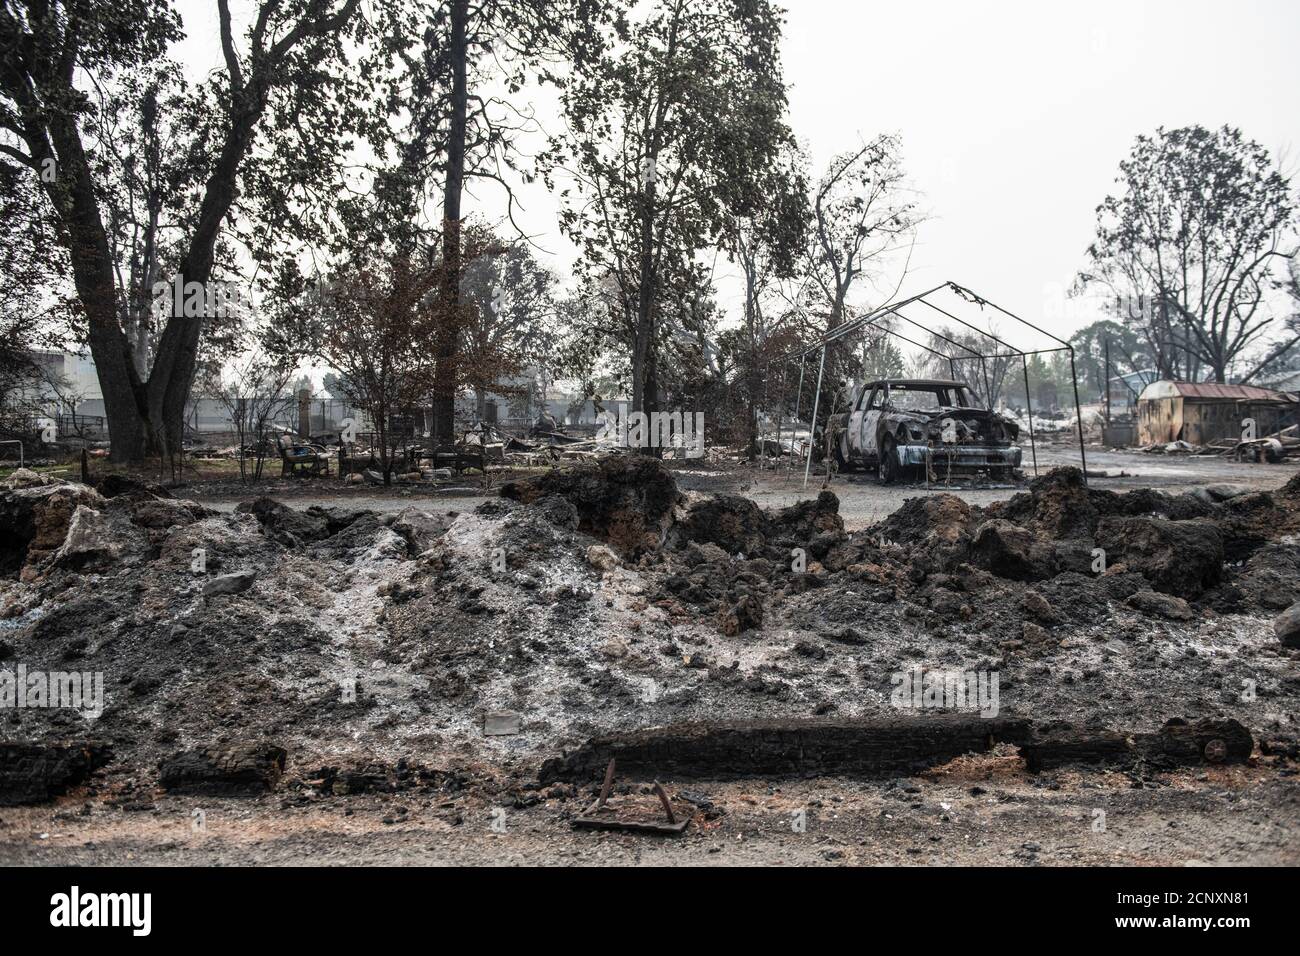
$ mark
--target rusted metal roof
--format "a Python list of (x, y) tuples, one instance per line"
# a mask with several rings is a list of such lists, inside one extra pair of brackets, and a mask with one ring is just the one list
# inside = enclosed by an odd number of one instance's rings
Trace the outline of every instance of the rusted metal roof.
[(1197, 400), (1268, 402), (1295, 402), (1299, 400), (1295, 395), (1256, 386), (1205, 382), (1196, 383), (1162, 380), (1148, 385), (1142, 392), (1138, 400), (1178, 397)]

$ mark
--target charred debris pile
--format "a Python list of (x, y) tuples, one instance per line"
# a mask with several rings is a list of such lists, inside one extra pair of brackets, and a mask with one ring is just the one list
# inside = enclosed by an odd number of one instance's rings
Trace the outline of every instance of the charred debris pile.
[[(881, 523), (849, 534), (831, 492), (774, 512), (740, 496), (682, 493), (660, 461), (619, 453), (506, 485), (498, 498), (461, 514), (288, 507), (264, 497), (222, 512), (122, 479), (97, 488), (18, 471), (0, 487), (0, 672), (100, 676), (103, 700), (78, 707), (35, 705), (0, 710), (0, 800), (36, 800), (92, 779), (103, 788), (254, 792), (289, 785), (339, 793), (419, 781), (445, 787), (476, 773), (535, 780), (544, 760), (592, 752), (593, 742), (674, 726), (711, 743), (675, 754), (757, 752), (715, 741), (751, 740), (751, 726), (785, 728), (763, 740), (816, 735), (815, 752), (839, 753), (846, 738), (888, 750), (900, 724), (963, 715), (898, 712), (898, 675), (929, 671), (995, 674), (1000, 692), (994, 716), (1005, 741), (1027, 752), (1132, 758), (1211, 727), (1237, 758), (1255, 743), (1274, 760), (1295, 759), (1290, 719), (1300, 695), (1295, 668), (1300, 625), (1300, 477), (1272, 494), (1216, 485), (1179, 495), (1089, 490), (1076, 469), (1057, 469), (1007, 501), (980, 509), (944, 493), (912, 499)], [(952, 738), (936, 723), (931, 750), (945, 752), (979, 725), (966, 722)]]

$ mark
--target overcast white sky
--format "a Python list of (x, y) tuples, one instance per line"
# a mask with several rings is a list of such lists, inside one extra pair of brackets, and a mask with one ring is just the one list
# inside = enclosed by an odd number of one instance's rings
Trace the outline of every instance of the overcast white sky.
[(1093, 231), (1095, 207), (1105, 195), (1136, 134), (1164, 126), (1233, 124), (1277, 155), (1295, 156), (1300, 137), (1300, 3), (1278, 0), (1214, 3), (1203, 0), (1098, 0), (1071, 4), (1009, 0), (860, 3), (797, 0), (790, 4), (784, 54), (794, 127), (819, 164), (862, 134), (901, 132), (910, 170), (934, 218), (923, 225), (907, 288), (923, 289), (951, 278), (1028, 317), (1036, 312), (1068, 331), (1092, 318), (1059, 298), (1080, 266)]
[[(1069, 332), (1096, 317), (1090, 304), (1063, 299), (1093, 233), (1094, 209), (1104, 197), (1136, 134), (1163, 126), (1233, 124), (1264, 145), (1292, 172), (1300, 162), (1300, 4), (1294, 0), (1099, 0), (1067, 4), (1025, 0), (909, 0), (885, 3), (848, 0), (790, 0), (783, 51), (792, 126), (812, 156), (815, 173), (834, 154), (882, 131), (902, 134), (907, 167), (931, 217), (921, 228), (903, 295), (952, 279), (1057, 332)], [(180, 0), (190, 40), (183, 49), (195, 73), (220, 65), (214, 1)], [(538, 187), (526, 192), (525, 225), (563, 273), (573, 253), (556, 228), (554, 202)], [(499, 216), (500, 199), (489, 193), (467, 203), (467, 211)], [(719, 266), (724, 303), (731, 304), (726, 264)], [(861, 302), (876, 304), (893, 286), (876, 293), (864, 288)]]

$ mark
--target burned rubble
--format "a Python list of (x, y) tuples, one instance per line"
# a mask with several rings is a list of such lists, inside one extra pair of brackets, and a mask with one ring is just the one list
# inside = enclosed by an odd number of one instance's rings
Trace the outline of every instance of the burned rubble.
[[(145, 486), (96, 489), (19, 471), (0, 490), (2, 667), (103, 673), (106, 700), (98, 718), (51, 706), (0, 710), (0, 737), (11, 747), (0, 780), (10, 799), (41, 799), (69, 784), (185, 792), (257, 792), (293, 784), (341, 792), (392, 779), (533, 781), (559, 777), (558, 766), (592, 770), (620, 735), (653, 733), (670, 740), (729, 737), (732, 772), (747, 726), (812, 739), (825, 724), (854, 739), (885, 740), (893, 758), (844, 762), (842, 772), (896, 771), (934, 757), (912, 755), (907, 729), (938, 719), (933, 754), (991, 737), (989, 717), (1029, 763), (1149, 760), (1155, 752), (1187, 759), (1246, 759), (1252, 739), (1282, 760), (1296, 748), (1286, 718), (1300, 697), (1295, 668), (1300, 573), (1300, 478), (1273, 493), (1212, 489), (1178, 495), (1090, 490), (1076, 469), (1053, 470), (1007, 501), (979, 508), (947, 494), (917, 497), (871, 528), (848, 532), (832, 492), (771, 512), (739, 496), (682, 491), (662, 463), (644, 456), (615, 455), (507, 484), (498, 498), (461, 513), (433, 514), (413, 506), (395, 514), (316, 506), (299, 511), (262, 497), (225, 514)], [(913, 672), (996, 673), (996, 713), (946, 714), (942, 694), (933, 711), (899, 712), (898, 675)], [(484, 734), (486, 716), (518, 714), (518, 733)], [(98, 755), (76, 760), (40, 756), (65, 752)]]

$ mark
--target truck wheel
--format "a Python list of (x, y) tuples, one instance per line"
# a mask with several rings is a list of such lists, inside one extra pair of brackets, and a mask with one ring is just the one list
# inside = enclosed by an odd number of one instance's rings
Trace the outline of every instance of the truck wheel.
[(851, 460), (845, 455), (844, 448), (847, 437), (843, 436), (835, 443), (834, 450), (834, 458), (839, 472), (846, 472), (854, 470), (855, 466)]
[(879, 453), (878, 474), (879, 479), (882, 484), (892, 484), (898, 480), (901, 470), (894, 450), (895, 446), (894, 439), (886, 435), (882, 440)]

